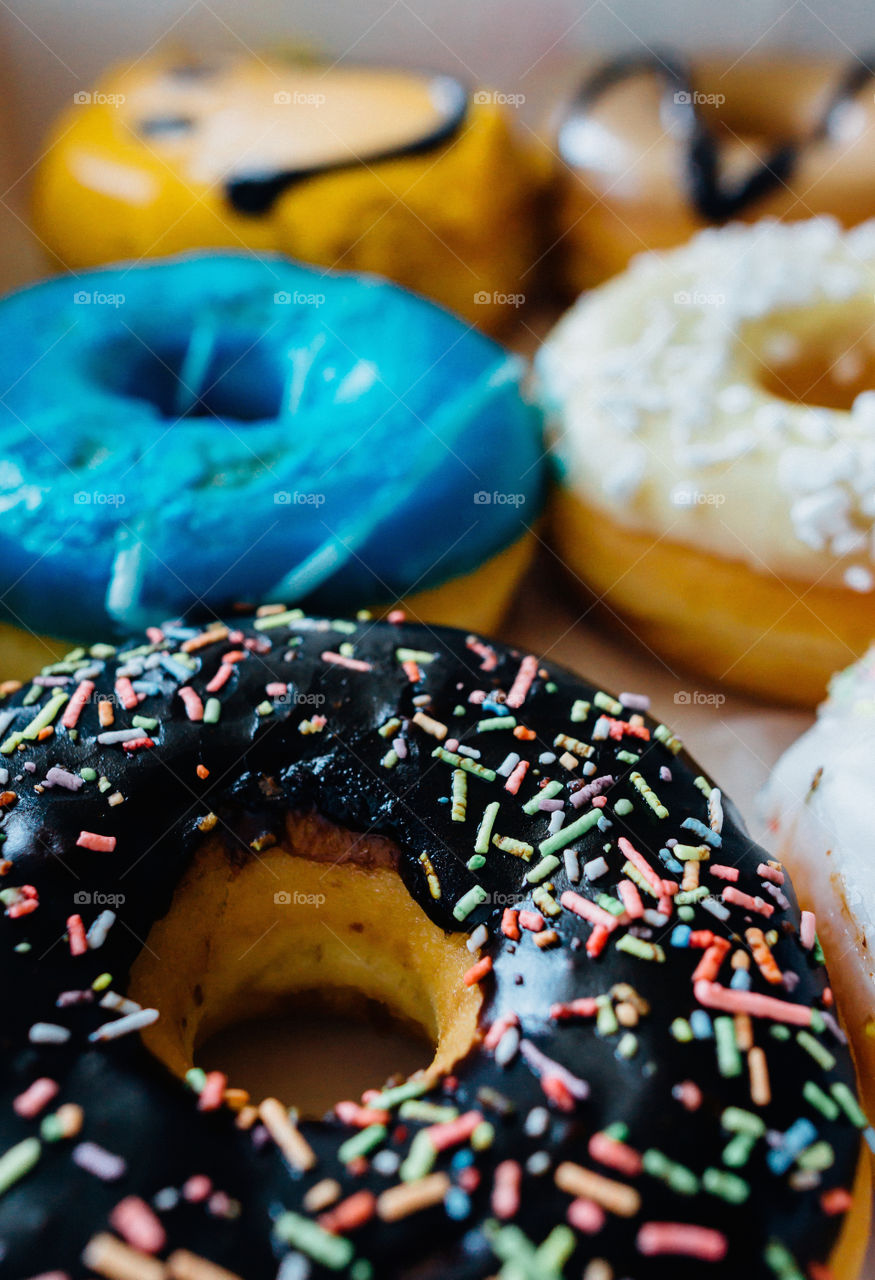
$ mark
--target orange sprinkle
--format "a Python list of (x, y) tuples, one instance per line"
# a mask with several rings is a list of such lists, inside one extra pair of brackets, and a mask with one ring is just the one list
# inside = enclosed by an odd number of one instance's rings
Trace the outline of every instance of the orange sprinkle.
[(513, 731), (513, 736), (519, 740), (528, 741), (534, 740), (536, 738), (536, 734), (534, 730), (530, 729), (523, 725), (517, 725)]
[(54, 726), (46, 726), (38, 732), (37, 737), (38, 741), (43, 741), (54, 735)]
[(491, 956), (487, 956), (482, 958), (472, 966), (468, 970), (463, 976), (463, 981), (465, 986), (471, 986), (478, 982), (492, 970), (493, 966), (493, 962)]
[(209, 777), (209, 769), (202, 764), (198, 764), (196, 771), (197, 775), (200, 779), (204, 780)]
[(505, 908), (502, 917), (501, 928), (503, 935), (514, 941), (518, 941), (521, 936), (519, 925), (519, 910), (512, 908)]
[(105, 728), (111, 726), (114, 722), (114, 709), (112, 703), (106, 699), (101, 699), (98, 703), (98, 714), (100, 726)]

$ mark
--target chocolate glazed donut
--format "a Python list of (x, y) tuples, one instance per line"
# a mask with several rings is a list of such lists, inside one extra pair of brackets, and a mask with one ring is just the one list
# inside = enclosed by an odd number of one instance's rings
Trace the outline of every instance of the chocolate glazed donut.
[[(396, 622), (321, 622), (271, 609), (244, 625), (151, 629), (142, 643), (77, 651), (5, 699), (2, 717), (3, 954), (0, 1244), (4, 1276), (51, 1274), (190, 1280), (346, 1275), (354, 1280), (438, 1277), (782, 1278), (856, 1274), (849, 1225), (862, 1237), (869, 1209), (860, 1183), (862, 1113), (810, 917), (801, 918), (781, 869), (750, 841), (739, 818), (637, 695), (612, 696), (531, 656), (455, 632)], [(429, 1071), (300, 1125), (277, 1100), (251, 1101), (217, 1072), (192, 1069), (193, 1047), (209, 1027), (317, 982), (382, 997), (431, 1024), (437, 1055)]]

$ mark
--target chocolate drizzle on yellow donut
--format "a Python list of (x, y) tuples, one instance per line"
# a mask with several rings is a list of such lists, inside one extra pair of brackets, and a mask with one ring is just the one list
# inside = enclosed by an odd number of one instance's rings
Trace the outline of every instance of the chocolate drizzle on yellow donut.
[(875, 74), (875, 54), (858, 57), (843, 71), (822, 115), (805, 139), (780, 141), (759, 160), (741, 180), (728, 185), (721, 177), (721, 144), (712, 131), (697, 102), (691, 66), (685, 60), (670, 52), (650, 52), (622, 55), (598, 68), (582, 85), (569, 108), (569, 115), (585, 114), (593, 110), (603, 96), (618, 85), (642, 75), (657, 75), (665, 85), (665, 108), (674, 118), (679, 135), (685, 139), (684, 175), (690, 202), (703, 221), (718, 224), (738, 216), (769, 194), (790, 182), (806, 147), (828, 136), (839, 111), (855, 98)]

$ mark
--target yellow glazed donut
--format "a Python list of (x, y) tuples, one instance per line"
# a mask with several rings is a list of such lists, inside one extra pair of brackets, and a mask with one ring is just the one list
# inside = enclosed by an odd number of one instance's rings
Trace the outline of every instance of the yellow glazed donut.
[(856, 1058), (864, 1101), (870, 1115), (875, 1114), (875, 914), (873, 907), (873, 864), (871, 850), (871, 782), (875, 765), (875, 649), (871, 649), (861, 661), (831, 680), (828, 699), (819, 707), (817, 723), (787, 751), (777, 765), (762, 795), (762, 812), (774, 834), (778, 855), (787, 862), (803, 906), (811, 909), (822, 944), (833, 960), (831, 979)]
[(537, 358), (539, 391), (551, 420), (552, 447), (565, 478), (554, 514), (555, 541), (571, 570), (648, 645), (668, 659), (769, 699), (813, 705), (822, 695), (831, 672), (863, 652), (875, 631), (873, 526), (875, 483), (875, 382), (875, 222), (844, 233), (832, 219), (784, 224), (770, 220), (700, 233), (690, 244), (665, 255), (643, 255), (621, 276), (581, 299), (552, 332)]
[(199, 64), (162, 55), (110, 72), (95, 92), (79, 94), (57, 123), (36, 176), (35, 219), (38, 235), (66, 268), (78, 269), (121, 259), (167, 255), (199, 246), (280, 251), (318, 265), (374, 271), (430, 296), (485, 328), (493, 328), (516, 308), (520, 279), (534, 261), (531, 163), (514, 138), (502, 107), (485, 91), (471, 95), (450, 77), (382, 68), (309, 66), (270, 55)]
[(754, 220), (768, 215), (792, 220), (831, 213), (849, 227), (875, 214), (875, 117), (871, 59), (785, 56), (696, 59), (690, 67), (675, 55), (642, 54), (617, 58), (587, 77), (573, 101), (559, 114), (556, 131), (558, 216), (566, 281), (577, 291), (623, 269), (634, 254), (647, 249), (666, 249), (685, 242), (696, 230), (732, 219)]

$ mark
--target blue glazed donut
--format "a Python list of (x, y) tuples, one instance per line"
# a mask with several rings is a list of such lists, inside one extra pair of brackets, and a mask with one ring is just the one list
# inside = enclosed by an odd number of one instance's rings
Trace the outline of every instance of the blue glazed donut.
[(315, 272), (274, 256), (194, 255), (49, 280), (0, 302), (0, 598), (8, 622), (69, 639), (83, 638), (102, 627), (118, 632), (159, 616), (290, 598), (332, 612), (407, 600), (434, 622), (464, 616), (469, 627), (500, 611), (532, 541), (526, 529), (539, 515), (545, 485), (537, 412), (520, 396), (521, 362), (443, 310), (393, 285), (369, 277)]

